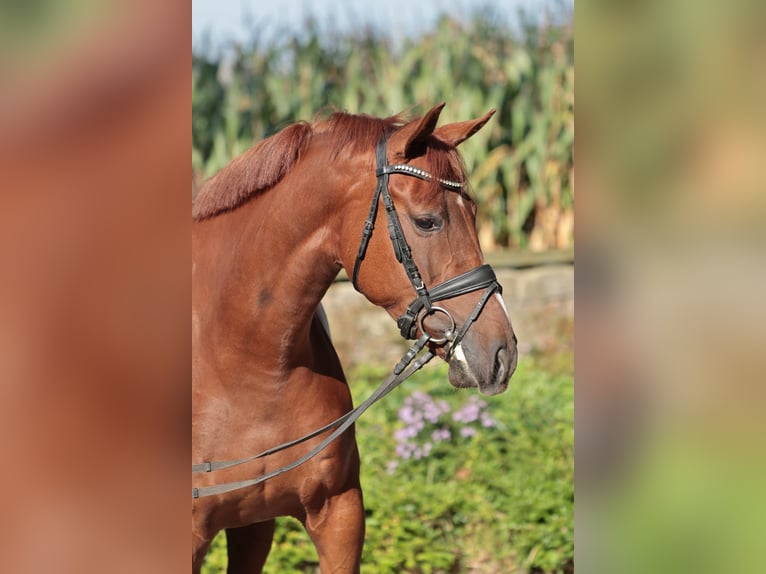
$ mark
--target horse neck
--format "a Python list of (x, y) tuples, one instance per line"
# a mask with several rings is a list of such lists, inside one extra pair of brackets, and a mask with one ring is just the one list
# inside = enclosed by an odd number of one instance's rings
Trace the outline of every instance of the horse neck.
[(333, 215), (336, 211), (332, 190), (325, 187), (319, 192), (314, 182), (293, 174), (271, 190), (228, 213), (194, 224), (193, 255), (193, 279), (196, 316), (202, 330), (216, 339), (207, 343), (218, 347), (222, 344), (241, 353), (256, 355), (262, 368), (285, 369), (300, 361), (307, 351), (309, 331), (313, 315), (321, 299), (340, 268), (334, 253)]

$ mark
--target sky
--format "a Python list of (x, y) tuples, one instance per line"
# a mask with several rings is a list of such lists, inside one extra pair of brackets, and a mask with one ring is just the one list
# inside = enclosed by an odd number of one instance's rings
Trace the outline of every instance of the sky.
[(441, 13), (470, 14), (473, 10), (489, 5), (512, 24), (518, 9), (522, 7), (533, 13), (539, 12), (542, 7), (563, 4), (571, 7), (574, 0), (466, 0), (192, 0), (193, 15), (192, 24), (193, 46), (199, 46), (207, 34), (214, 47), (229, 40), (247, 41), (251, 36), (247, 24), (248, 16), (265, 35), (273, 34), (282, 29), (293, 30), (300, 29), (306, 18), (313, 14), (322, 28), (340, 31), (371, 25), (387, 30), (395, 38), (429, 28)]

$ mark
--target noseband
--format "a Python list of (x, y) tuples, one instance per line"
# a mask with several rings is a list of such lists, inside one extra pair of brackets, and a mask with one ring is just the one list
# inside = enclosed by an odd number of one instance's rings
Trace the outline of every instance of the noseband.
[[(389, 174), (398, 173), (429, 181), (435, 179), (430, 173), (407, 164), (388, 165), (386, 147), (387, 138), (383, 137), (376, 146), (376, 172), (377, 182), (368, 217), (365, 222), (352, 276), (352, 285), (359, 292), (358, 275), (373, 231), (381, 196), (386, 211), (389, 235), (397, 260), (401, 263), (410, 282), (417, 295), (397, 321), (401, 335), (406, 339), (416, 339), (418, 328), (423, 335), (427, 335), (432, 343), (440, 345), (450, 342), (447, 352), (447, 358), (460, 343), (470, 326), (478, 317), (489, 298), (494, 292), (501, 293), (502, 289), (491, 266), (485, 264), (449, 279), (429, 289), (425, 285), (413, 258), (388, 188)], [(486, 289), (473, 311), (457, 333), (456, 323), (450, 312), (434, 303), (481, 289)], [(435, 336), (424, 330), (423, 319), (434, 314), (443, 314), (451, 326), (440, 336)], [(462, 183), (438, 178), (439, 184), (449, 190), (460, 191), (463, 187)]]

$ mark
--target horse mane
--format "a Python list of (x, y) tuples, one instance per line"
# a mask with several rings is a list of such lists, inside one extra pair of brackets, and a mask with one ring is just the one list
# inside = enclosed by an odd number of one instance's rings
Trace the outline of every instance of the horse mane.
[(384, 136), (388, 135), (406, 123), (402, 114), (397, 115), (386, 118), (379, 118), (365, 114), (354, 115), (335, 111), (327, 120), (317, 124), (318, 130), (327, 131), (332, 136), (336, 143), (333, 152), (332, 158), (337, 159), (343, 151), (354, 153), (372, 152), (371, 156), (374, 160), (374, 151), (377, 144)]
[(298, 122), (283, 129), (274, 135), (256, 144), (217, 173), (203, 185), (192, 205), (192, 216), (196, 221), (212, 217), (223, 212), (232, 210), (244, 203), (249, 198), (272, 187), (282, 179), (299, 159), (302, 152), (307, 146), (312, 134), (312, 126), (305, 122)]
[[(395, 131), (406, 123), (403, 113), (386, 118), (378, 118), (364, 114), (350, 114), (342, 112), (335, 112), (325, 119), (316, 119), (311, 124), (302, 121), (290, 125), (273, 135), (256, 144), (217, 173), (202, 186), (192, 204), (192, 215), (194, 220), (203, 220), (237, 208), (252, 197), (274, 187), (297, 164), (315, 134), (328, 133), (332, 138), (331, 159), (337, 159), (344, 153), (368, 153), (373, 162), (375, 146), (381, 138)], [(457, 154), (451, 153), (440, 140), (433, 138), (426, 151), (427, 155), (437, 177), (455, 179), (455, 172), (462, 173), (462, 165)], [(438, 184), (434, 183), (434, 190), (438, 189)]]

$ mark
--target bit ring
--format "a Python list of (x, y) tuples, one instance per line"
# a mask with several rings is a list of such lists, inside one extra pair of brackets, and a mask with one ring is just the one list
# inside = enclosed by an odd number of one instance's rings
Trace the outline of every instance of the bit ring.
[[(433, 306), (430, 311), (425, 311), (418, 315), (417, 324), (421, 332), (429, 337), (430, 341), (437, 345), (446, 343), (454, 334), (456, 327), (455, 321), (451, 314), (444, 308), (437, 306)], [(437, 313), (442, 313), (448, 318), (451, 325), (449, 329), (444, 332), (442, 337), (435, 337), (424, 328), (423, 319)]]

